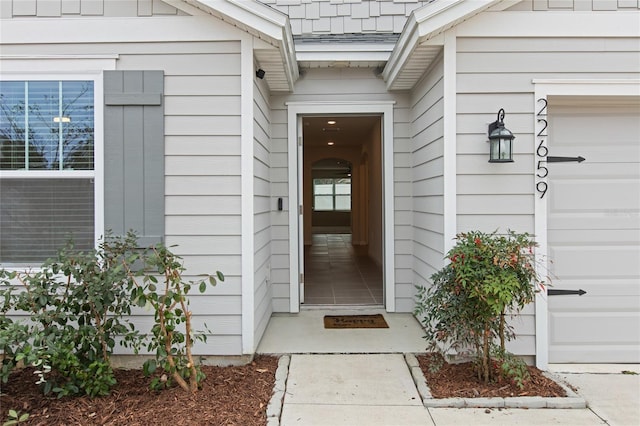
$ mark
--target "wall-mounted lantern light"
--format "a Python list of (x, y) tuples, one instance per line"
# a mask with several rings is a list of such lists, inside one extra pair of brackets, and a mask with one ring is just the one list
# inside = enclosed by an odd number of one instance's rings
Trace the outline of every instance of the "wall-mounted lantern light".
[(263, 69), (259, 68), (256, 72), (256, 77), (260, 78), (258, 79), (263, 79), (265, 77), (266, 73)]
[(505, 111), (501, 108), (498, 113), (497, 120), (489, 125), (488, 130), (488, 135), (490, 146), (490, 154), (489, 163), (496, 163), (513, 162), (512, 153), (512, 142), (515, 137), (508, 129), (504, 127), (504, 121)]

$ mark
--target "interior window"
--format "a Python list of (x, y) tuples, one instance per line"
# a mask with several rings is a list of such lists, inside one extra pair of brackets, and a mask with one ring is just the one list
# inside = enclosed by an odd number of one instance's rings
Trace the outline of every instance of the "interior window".
[(351, 211), (351, 178), (317, 178), (313, 179), (314, 211)]

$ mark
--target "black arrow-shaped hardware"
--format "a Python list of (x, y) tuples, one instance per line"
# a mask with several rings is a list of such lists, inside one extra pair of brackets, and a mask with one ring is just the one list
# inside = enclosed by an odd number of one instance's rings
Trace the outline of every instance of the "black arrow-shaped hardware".
[(549, 296), (554, 295), (576, 295), (581, 296), (587, 293), (587, 292), (581, 289), (577, 290), (552, 289), (549, 289), (547, 292)]
[(551, 156), (546, 156), (546, 160), (548, 163), (567, 162), (576, 162), (580, 163), (586, 160), (583, 156), (574, 157)]

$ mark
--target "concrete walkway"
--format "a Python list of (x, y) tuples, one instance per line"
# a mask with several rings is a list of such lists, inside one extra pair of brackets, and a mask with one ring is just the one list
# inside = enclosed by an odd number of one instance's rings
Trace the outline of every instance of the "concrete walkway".
[[(324, 425), (328, 426), (351, 425), (375, 426), (380, 425), (602, 425), (640, 426), (640, 376), (621, 373), (624, 369), (638, 371), (638, 366), (614, 366), (611, 373), (563, 373), (559, 375), (569, 382), (588, 403), (588, 409), (520, 409), (428, 408), (424, 407), (404, 358), (403, 354), (355, 354), (349, 355), (327, 354), (319, 355), (291, 355), (279, 424), (283, 426), (300, 425)], [(277, 417), (270, 419), (269, 424), (278, 424)]]

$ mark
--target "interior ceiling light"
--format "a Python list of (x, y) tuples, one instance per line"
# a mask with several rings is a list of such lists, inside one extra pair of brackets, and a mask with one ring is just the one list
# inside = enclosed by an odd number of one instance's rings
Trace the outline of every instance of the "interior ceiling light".
[(332, 146), (334, 145), (334, 142), (333, 141), (329, 141), (328, 143), (327, 141), (327, 145)]
[(335, 125), (336, 123), (336, 121), (334, 120), (331, 120), (327, 121), (327, 124), (331, 125)]

